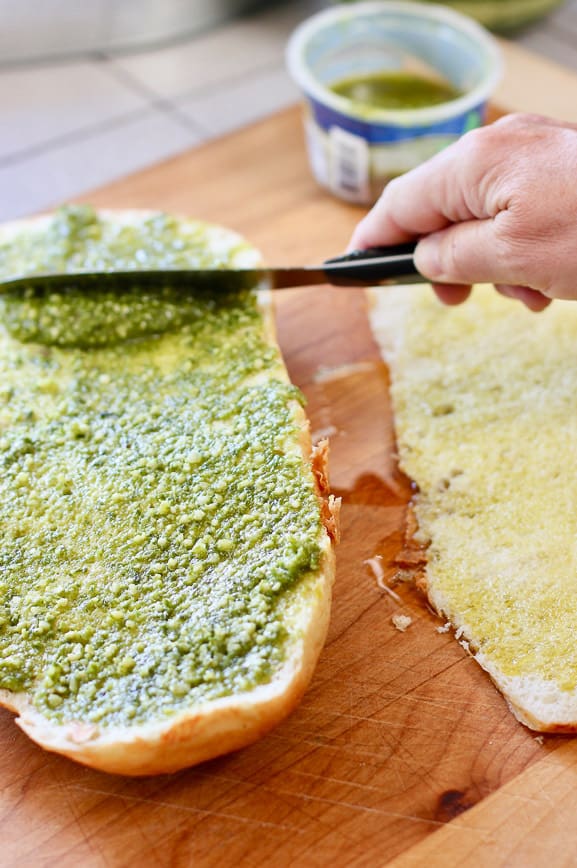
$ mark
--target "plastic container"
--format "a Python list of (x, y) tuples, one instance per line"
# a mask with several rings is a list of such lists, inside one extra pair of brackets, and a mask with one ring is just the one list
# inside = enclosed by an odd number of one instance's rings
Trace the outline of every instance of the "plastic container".
[[(287, 63), (290, 72), (305, 97), (305, 129), (311, 169), (318, 182), (344, 200), (368, 204), (374, 202), (390, 179), (414, 167), (445, 147), (465, 132), (484, 123), (487, 102), (501, 75), (502, 65), (500, 53), (494, 38), (479, 24), (451, 9), (426, 3), (375, 0), (329, 9), (306, 20), (293, 33), (287, 46)], [(387, 72), (408, 72), (441, 77), (456, 88), (461, 95), (453, 100), (431, 107), (388, 110), (361, 105), (333, 92), (329, 86), (349, 77)]]

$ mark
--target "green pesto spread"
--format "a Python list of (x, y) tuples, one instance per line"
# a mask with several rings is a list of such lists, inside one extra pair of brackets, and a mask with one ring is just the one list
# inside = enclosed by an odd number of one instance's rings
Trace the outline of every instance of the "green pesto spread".
[(380, 109), (389, 110), (425, 108), (453, 100), (460, 96), (460, 92), (447, 82), (430, 79), (414, 73), (387, 71), (360, 75), (344, 79), (332, 84), (331, 91), (351, 101), (361, 109)]
[[(284, 380), (278, 351), (268, 345), (253, 292), (198, 293), (177, 325), (159, 297), (155, 335), (139, 326), (146, 307), (121, 308), (127, 339), (120, 339), (117, 321), (109, 319), (109, 344), (95, 346), (89, 338), (79, 347), (54, 345), (49, 333), (44, 343), (24, 343), (0, 332), (0, 688), (28, 692), (37, 710), (59, 721), (81, 720), (108, 725), (139, 723), (206, 700), (248, 690), (269, 679), (283, 662), (287, 637), (282, 612), (319, 564), (320, 517), (312, 474), (303, 468), (293, 407), (301, 394)], [(85, 255), (90, 262), (125, 262), (141, 253), (149, 263), (212, 261), (210, 229), (193, 223), (189, 230), (163, 216), (140, 222), (140, 227), (118, 229), (85, 208), (61, 211), (43, 234), (0, 245), (1, 270), (61, 268)], [(80, 297), (75, 310), (63, 307), (67, 330), (88, 315)], [(222, 264), (238, 261), (237, 238), (219, 251)]]
[[(0, 244), (0, 274), (8, 276), (56, 272), (134, 270), (152, 268), (176, 269), (180, 268), (221, 269), (230, 266), (231, 257), (242, 252), (242, 244), (206, 247), (206, 225), (190, 221), (185, 223), (165, 214), (155, 214), (136, 223), (96, 219), (93, 210), (85, 207), (65, 207), (57, 213), (47, 226), (19, 234), (9, 243)], [(81, 292), (71, 279), (70, 285), (49, 295), (28, 291), (0, 296), (0, 315), (9, 333), (22, 342), (37, 342), (50, 345), (86, 347), (108, 345), (114, 342), (176, 329), (202, 316), (202, 293), (187, 295), (161, 284), (149, 289), (136, 285), (120, 292), (115, 287)], [(219, 277), (218, 292), (228, 291), (223, 278)], [(230, 286), (229, 291), (236, 292), (238, 288)], [(210, 293), (213, 286), (203, 288)]]

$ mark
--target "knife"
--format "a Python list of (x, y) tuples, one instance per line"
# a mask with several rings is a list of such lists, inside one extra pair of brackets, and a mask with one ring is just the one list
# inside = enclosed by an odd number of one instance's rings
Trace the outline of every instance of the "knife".
[(14, 275), (0, 281), (0, 295), (9, 293), (33, 295), (71, 290), (89, 291), (93, 289), (116, 291), (126, 291), (160, 284), (164, 288), (190, 291), (201, 288), (233, 290), (245, 287), (253, 287), (262, 282), (274, 289), (330, 284), (337, 286), (367, 286), (429, 282), (416, 269), (413, 256), (417, 242), (406, 244), (357, 250), (342, 256), (326, 260), (319, 266), (277, 268), (225, 269), (150, 269), (83, 271)]

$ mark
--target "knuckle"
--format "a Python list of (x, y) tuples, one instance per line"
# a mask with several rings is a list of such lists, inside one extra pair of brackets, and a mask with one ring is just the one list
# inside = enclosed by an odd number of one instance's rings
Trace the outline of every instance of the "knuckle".
[(525, 142), (533, 142), (536, 136), (540, 135), (540, 126), (543, 120), (541, 116), (523, 113), (516, 113), (505, 116), (492, 124), (469, 131), (462, 139), (464, 151), (471, 166), (478, 169), (489, 166), (498, 166), (500, 171), (507, 167), (503, 165), (503, 157), (509, 154), (512, 144), (518, 149)]
[(463, 136), (461, 140), (461, 156), (469, 170), (472, 170), (475, 175), (484, 173), (489, 165), (494, 162), (497, 148), (499, 144), (499, 136), (496, 130), (491, 127), (481, 127), (470, 131)]
[(461, 139), (462, 150), (465, 150), (469, 155), (473, 155), (478, 152), (483, 152), (486, 148), (487, 139), (491, 137), (491, 128), (487, 127), (481, 127), (468, 131)]
[(522, 112), (513, 112), (497, 120), (492, 126), (496, 129), (502, 130), (517, 129), (529, 126), (534, 126), (538, 124), (542, 124), (544, 120), (543, 116), (536, 113)]

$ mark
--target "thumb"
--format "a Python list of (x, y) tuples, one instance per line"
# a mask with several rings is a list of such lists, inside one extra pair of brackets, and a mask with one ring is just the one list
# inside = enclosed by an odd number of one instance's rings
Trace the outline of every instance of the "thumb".
[(486, 282), (515, 284), (521, 282), (512, 273), (506, 259), (498, 255), (498, 250), (504, 247), (497, 237), (495, 225), (492, 219), (474, 220), (452, 225), (425, 237), (418, 243), (415, 253), (415, 263), (419, 271), (433, 282), (467, 285)]

